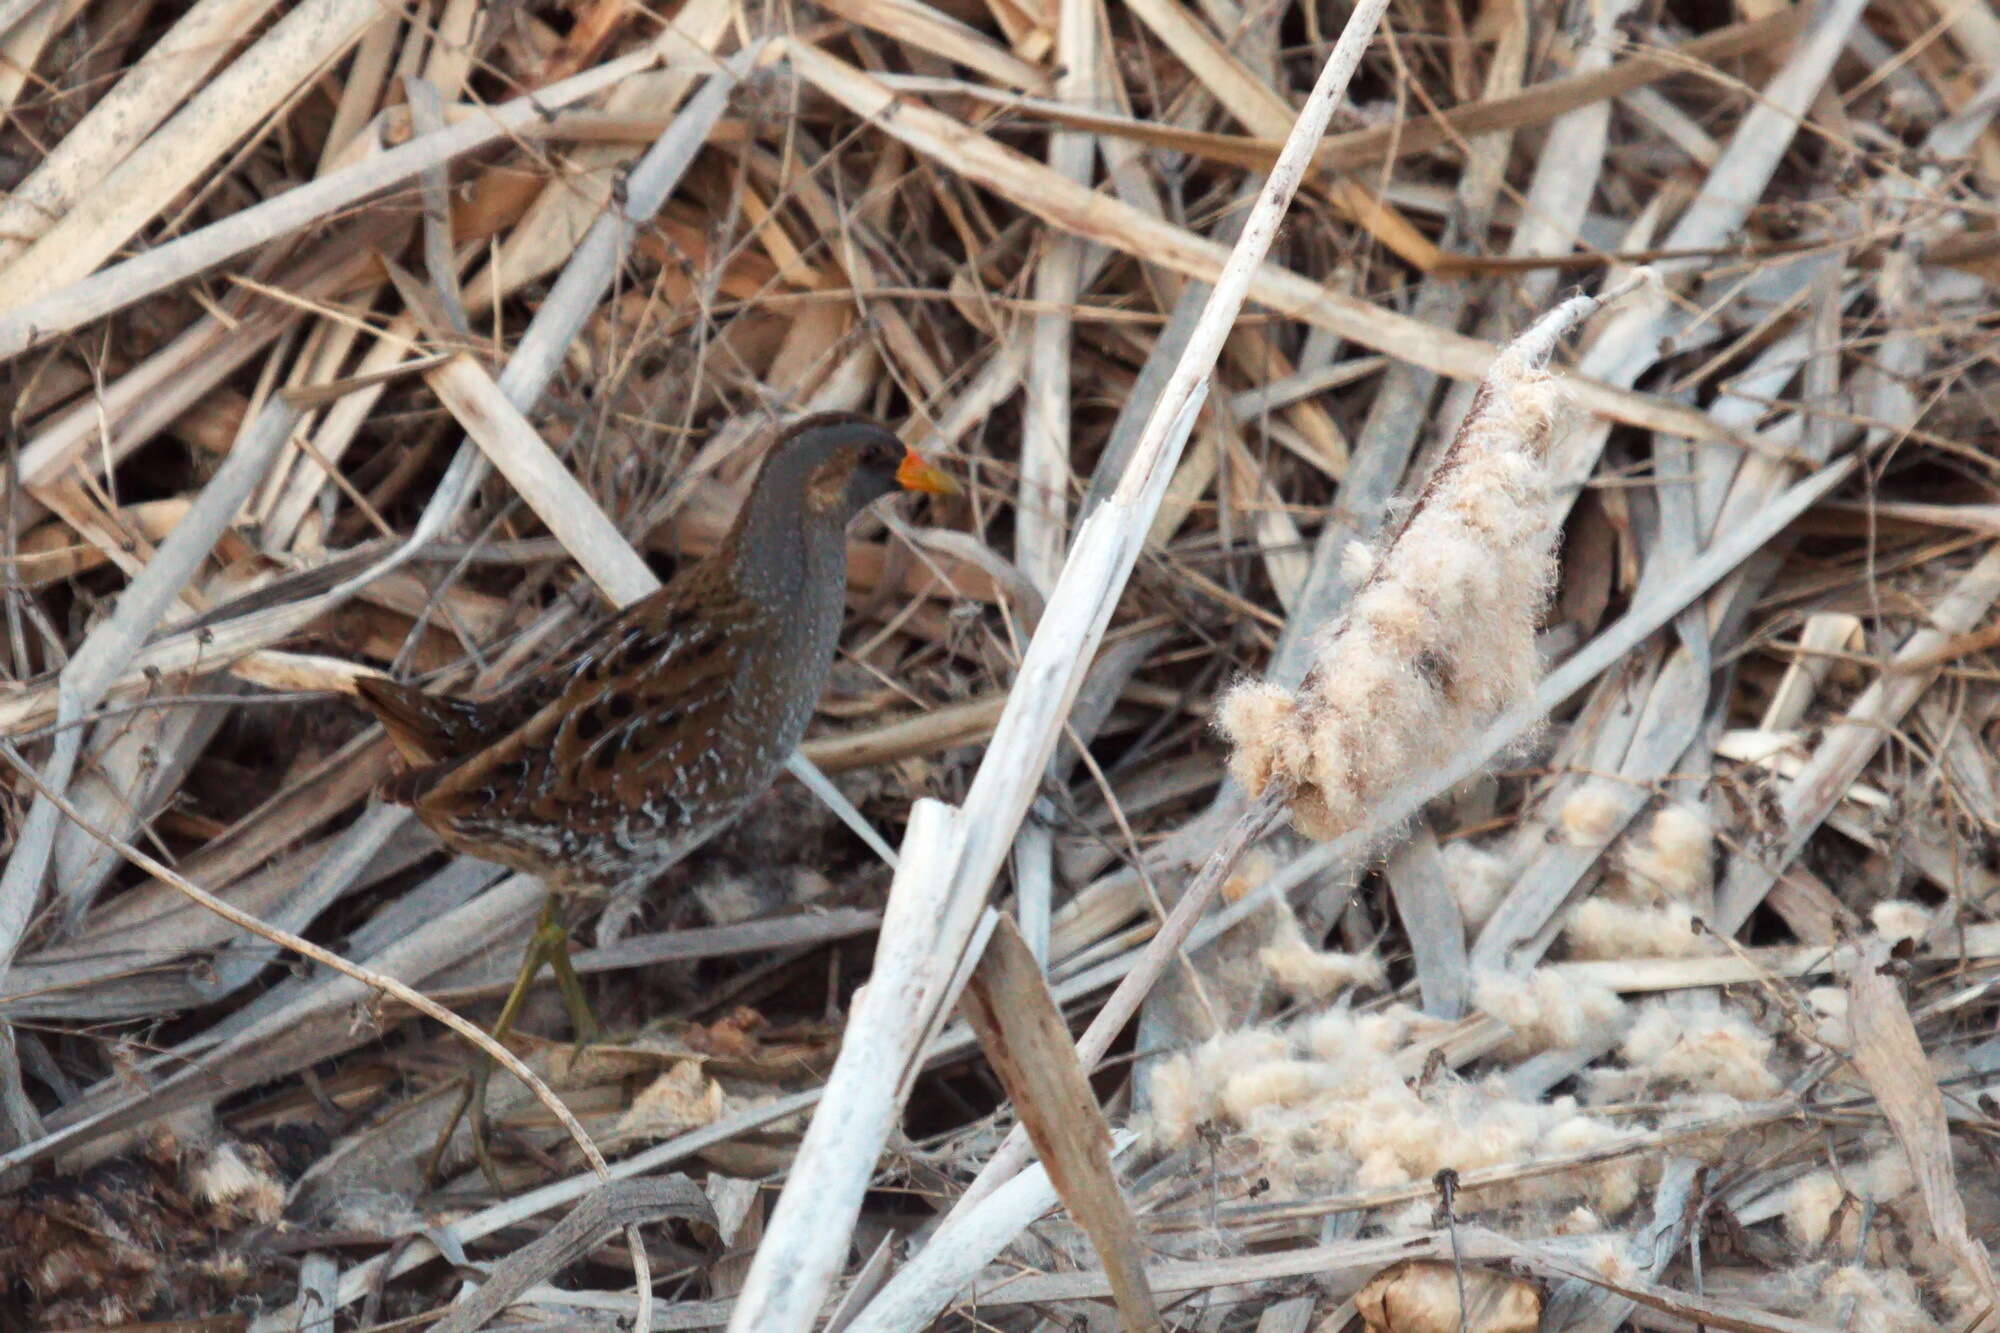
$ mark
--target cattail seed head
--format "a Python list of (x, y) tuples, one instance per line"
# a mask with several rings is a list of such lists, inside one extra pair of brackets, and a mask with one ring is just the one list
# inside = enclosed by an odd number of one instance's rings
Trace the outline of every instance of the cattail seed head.
[(1346, 562), (1360, 581), (1346, 614), (1323, 634), (1306, 684), (1296, 695), (1270, 682), (1245, 681), (1224, 697), (1218, 723), (1234, 745), (1231, 772), (1254, 795), (1278, 781), (1290, 789), (1294, 824), (1307, 836), (1328, 840), (1362, 825), (1373, 808), (1400, 782), (1436, 770), (1499, 713), (1529, 697), (1540, 672), (1534, 637), (1554, 581), (1557, 529), (1548, 499), (1547, 457), (1558, 408), (1558, 386), (1542, 365), (1554, 340), (1543, 323), (1496, 359), (1454, 441), (1399, 528), (1371, 563)]

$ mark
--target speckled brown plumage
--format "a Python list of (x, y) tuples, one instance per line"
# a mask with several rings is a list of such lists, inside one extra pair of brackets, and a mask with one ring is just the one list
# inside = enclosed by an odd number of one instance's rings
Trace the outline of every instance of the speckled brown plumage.
[(555, 664), (494, 699), (479, 702), (434, 697), (388, 681), (360, 680), (358, 690), (407, 758), (420, 765), (387, 788), (457, 850), (543, 876), (557, 888), (612, 887), (656, 876), (716, 831), (767, 787), (802, 736), (830, 668), (844, 609), (846, 526), (863, 507), (899, 488), (942, 494), (952, 485), (878, 423), (845, 413), (799, 421), (773, 446), (727, 539), (718, 551), (583, 637)]

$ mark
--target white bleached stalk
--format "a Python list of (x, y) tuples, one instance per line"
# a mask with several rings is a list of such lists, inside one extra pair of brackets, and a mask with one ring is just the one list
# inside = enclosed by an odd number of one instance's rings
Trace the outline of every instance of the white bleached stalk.
[[(901, 866), (892, 884), (870, 980), (853, 1003), (839, 1057), (788, 1176), (788, 1182), (729, 1327), (767, 1331), (810, 1328), (839, 1269), (879, 1154), (901, 1106), (896, 1093), (904, 1069), (918, 1054), (926, 1025), (917, 1019), (948, 987), (958, 954), (944, 947), (944, 926), (953, 891), (952, 866), (964, 843), (963, 819), (942, 802), (921, 799), (913, 808), (903, 844)], [(813, 1183), (809, 1194), (795, 1191), (800, 1180)]]
[(622, 607), (659, 589), (659, 580), (525, 417), (481, 366), (469, 356), (459, 354), (423, 376), (477, 446), (609, 600)]
[[(1060, 574), (1065, 546), (1069, 491), (1072, 407), (1071, 364), (1074, 329), (1068, 310), (1080, 294), (1085, 266), (1085, 243), (1077, 237), (1054, 233), (1045, 236), (1035, 275), (1035, 298), (1049, 309), (1033, 318), (1016, 513), (1016, 562), (1042, 598), (1046, 598)], [(1035, 956), (1046, 969), (1053, 896), (1054, 831), (1039, 819), (1022, 828), (1017, 839), (1015, 885), (1021, 930)], [(1090, 106), (1098, 57), (1096, 0), (1061, 0), (1056, 50), (1064, 72), (1057, 79), (1057, 94), (1067, 102)], [(1088, 186), (1097, 149), (1091, 136), (1060, 129), (1050, 134), (1048, 164), (1068, 178)]]
[[(1149, 418), (1114, 494), (1082, 523), (965, 802), (950, 860), (937, 868), (952, 881), (937, 921), (922, 923), (926, 941), (953, 962), (963, 952), (1060, 734), (1061, 726), (1122, 592), (1207, 392), (1213, 367), (1323, 133), (1374, 33), (1388, 0), (1362, 0), (1351, 16), (1215, 283), (1214, 292)], [(857, 1036), (870, 1042), (857, 1013), (806, 1143), (787, 1180), (729, 1326), (733, 1333), (784, 1333), (809, 1329), (844, 1258), (863, 1194), (901, 1099), (896, 1079), (848, 1072)], [(877, 960), (908, 947), (884, 922)], [(796, 66), (823, 58), (809, 48), (792, 44), (787, 53)], [(900, 1026), (923, 1027), (927, 1012), (884, 1016)], [(897, 889), (912, 880), (909, 839)], [(926, 996), (933, 1004), (949, 1003), (950, 995)]]
[[(1049, 308), (1033, 317), (1017, 503), (1016, 562), (1044, 597), (1053, 588), (1062, 568), (1070, 478), (1072, 320), (1067, 308), (1078, 298), (1086, 244), (1079, 238), (1053, 232), (1044, 236), (1035, 274), (1034, 297)], [(1057, 93), (1065, 102), (1090, 105), (1096, 65), (1097, 7), (1093, 0), (1062, 0), (1056, 50), (1064, 71), (1057, 79)], [(1096, 147), (1090, 135), (1058, 129), (1050, 134), (1049, 165), (1070, 179), (1088, 186)]]
[[(845, 1333), (905, 1333), (909, 1330), (929, 1328), (951, 1302), (1021, 1231), (1058, 1204), (1057, 1194), (1045, 1170), (1039, 1164), (1009, 1182), (975, 1210), (951, 1218), (930, 1235), (920, 1249), (861, 1312)], [(1115, 1133), (1112, 1152), (1120, 1152), (1136, 1137), (1128, 1130)]]

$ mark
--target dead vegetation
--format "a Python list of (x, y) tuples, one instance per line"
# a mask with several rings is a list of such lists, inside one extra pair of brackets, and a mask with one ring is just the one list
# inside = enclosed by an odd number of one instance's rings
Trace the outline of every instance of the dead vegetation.
[[(1993, 1328), (2000, 907), (2000, 376), (1993, 349), (2000, 17), (1978, 0), (1652, 1), (1237, 5), (1234, 0), (827, 0), (823, 7), (622, 0), (0, 0), (0, 348), (9, 377), (0, 801), (0, 1327), (250, 1330), (617, 1326), (875, 1330), (1150, 1326), (1219, 1331)], [(461, 1140), (442, 1189), (421, 1177), (467, 1049), (419, 1005), (489, 1021), (543, 897), (535, 883), (442, 853), (406, 812), (369, 799), (395, 761), (344, 693), (372, 671), (472, 694), (497, 687), (721, 536), (776, 420), (828, 408), (876, 413), (970, 482), (967, 498), (858, 527), (842, 656), (797, 774), (829, 774), (844, 817), (790, 779), (575, 956), (612, 1038), (585, 1051), (527, 1034), (510, 1044), (574, 1122), (509, 1078), (495, 1080), (505, 1196), (493, 1198)], [(1582, 323), (1520, 402), (1533, 465), (1458, 433), (1496, 351), (1577, 288), (1606, 293), (1646, 264), (1660, 280)], [(1291, 803), (1300, 819), (1223, 865), (1202, 861)], [(1501, 542), (1460, 547), (1437, 526), (1448, 509)], [(525, 1028), (563, 1031), (550, 993)]]

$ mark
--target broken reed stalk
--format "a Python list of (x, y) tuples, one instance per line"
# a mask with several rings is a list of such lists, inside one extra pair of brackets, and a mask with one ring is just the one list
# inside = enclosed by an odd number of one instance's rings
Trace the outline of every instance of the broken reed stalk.
[[(1348, 699), (1338, 730), (1321, 739), (1345, 746), (1377, 739), (1381, 718), (1368, 719), (1343, 672), (1356, 653), (1355, 626), (1374, 639), (1373, 611), (1402, 609), (1407, 628), (1413, 601), (1427, 594), (1449, 596), (1462, 608), (1484, 614), (1490, 609), (1464, 597), (1468, 589), (1410, 588), (1405, 580), (1440, 575), (1435, 546), (1445, 525), (1462, 526), (1468, 516), (1515, 540), (1531, 534), (1542, 554), (1512, 561), (1515, 574), (1530, 581), (1509, 599), (1516, 622), (1467, 637), (1462, 624), (1439, 623), (1421, 645), (1404, 637), (1404, 656), (1377, 665), (1366, 677), (1369, 692), (1437, 688), (1422, 654), (1435, 653), (1440, 666), (1457, 657), (1454, 636), (1490, 652), (1498, 639), (1515, 667), (1497, 684), (1488, 678), (1451, 713), (1452, 731), (1429, 743), (1437, 767), (1496, 718), (1534, 695), (1533, 636), (1547, 587), (1556, 523), (1529, 469), (1541, 474), (1554, 421), (1556, 382), (1545, 366), (1558, 341), (1599, 308), (1654, 280), (1644, 269), (1601, 297), (1579, 295), (1564, 302), (1504, 348), (1483, 380), (1471, 411), (1411, 511), (1386, 545), (1341, 621), (1327, 630), (1317, 664), (1296, 697), (1269, 682), (1247, 682), (1225, 699), (1219, 718), (1240, 745), (1232, 765), (1256, 799), (1232, 825), (1077, 1044), (1085, 1068), (1095, 1067), (1214, 900), (1238, 859), (1289, 806), (1302, 831), (1325, 843), (1367, 825), (1374, 806), (1406, 781), (1411, 726), (1442, 729), (1437, 709), (1405, 709), (1395, 759), (1371, 756), (1364, 791), (1330, 788), (1344, 751), (1328, 752), (1329, 770), (1320, 770), (1306, 723), (1326, 715), (1331, 697)], [(1018, 1124), (952, 1210), (971, 1207), (1018, 1171), (1028, 1160), (1027, 1136)], [(1474, 535), (1460, 572), (1476, 572), (1488, 556), (1484, 542)], [(1237, 726), (1262, 728), (1246, 765)], [(1476, 487), (1490, 482), (1508, 482), (1505, 495), (1482, 494)], [(1324, 816), (1334, 808), (1352, 815), (1343, 826)], [(1526, 673), (1517, 643), (1527, 645)], [(1497, 504), (1518, 512), (1495, 514)]]

